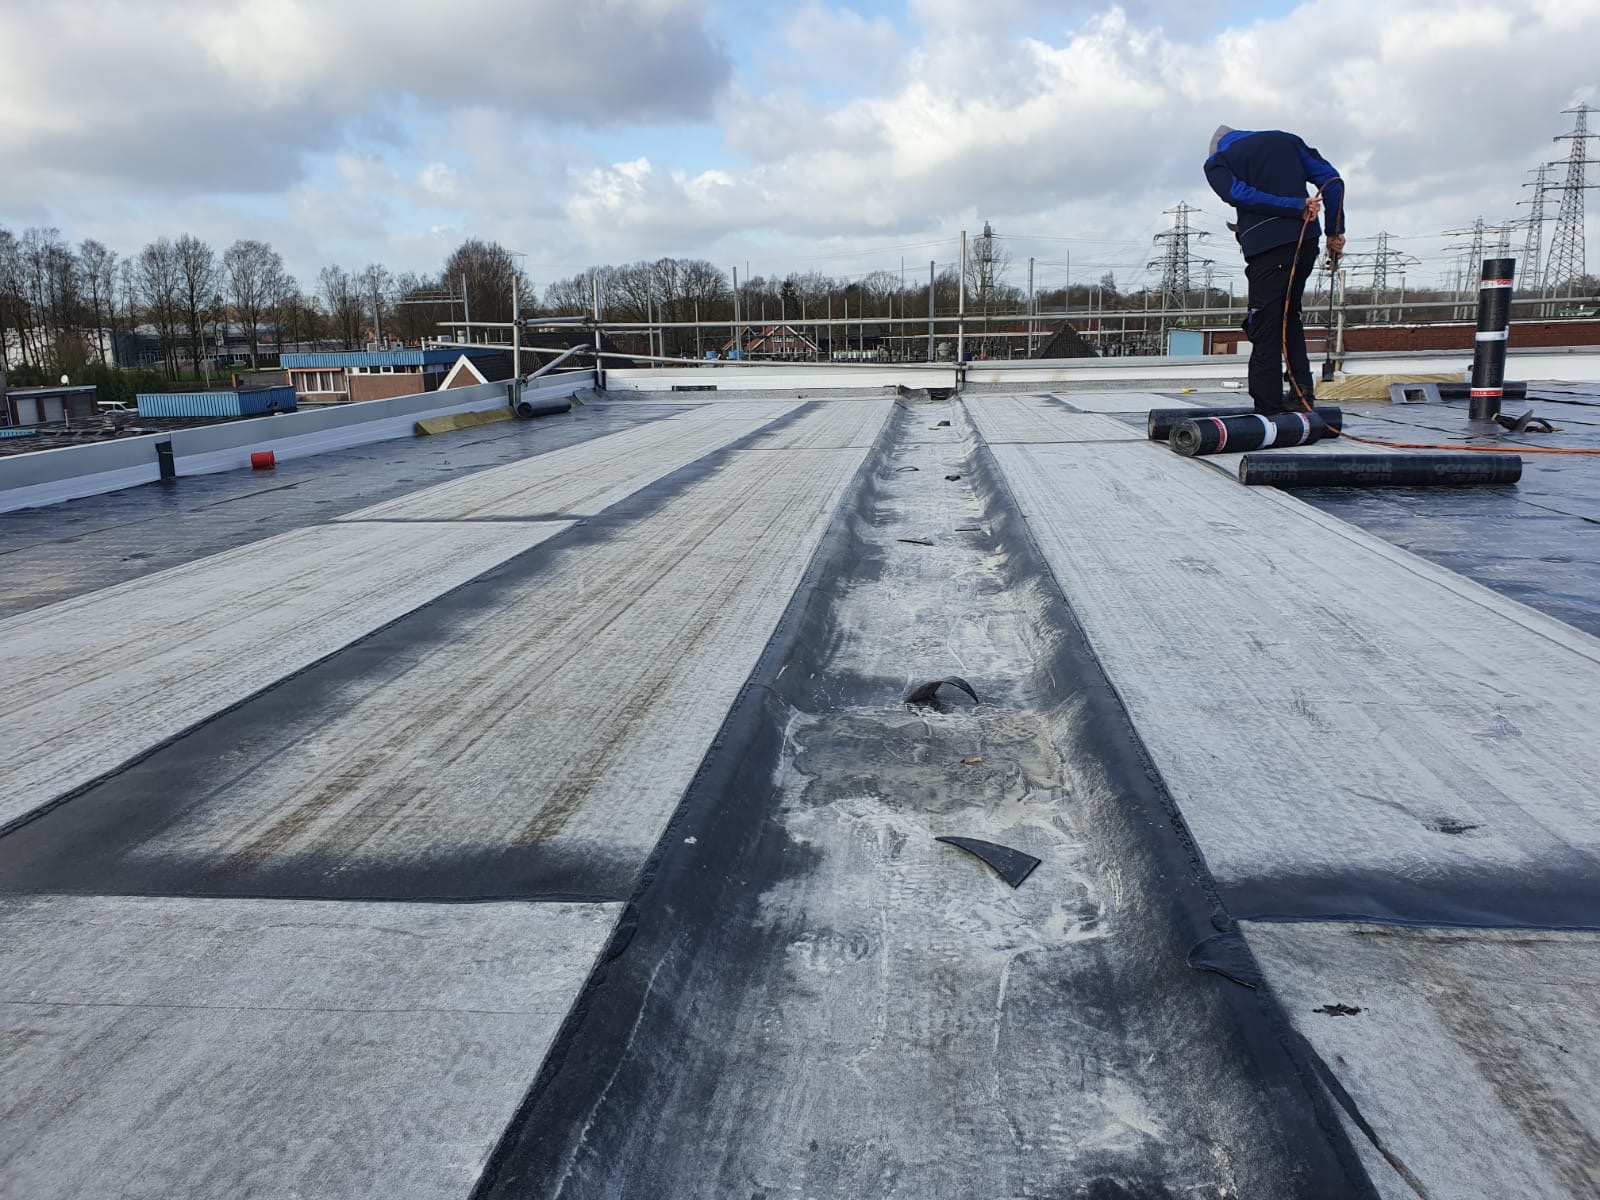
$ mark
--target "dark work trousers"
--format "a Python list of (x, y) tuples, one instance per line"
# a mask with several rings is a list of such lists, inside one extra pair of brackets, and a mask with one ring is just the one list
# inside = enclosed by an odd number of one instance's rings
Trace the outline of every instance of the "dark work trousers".
[[(1314, 384), (1307, 353), (1301, 315), (1304, 291), (1318, 260), (1318, 240), (1308, 237), (1296, 263), (1296, 245), (1287, 244), (1264, 251), (1246, 260), (1249, 314), (1243, 327), (1253, 345), (1248, 370), (1249, 392), (1256, 411), (1263, 414), (1303, 410), (1314, 396)], [(1283, 379), (1285, 341), (1290, 372), (1306, 399), (1303, 404), (1292, 386), (1286, 396)]]

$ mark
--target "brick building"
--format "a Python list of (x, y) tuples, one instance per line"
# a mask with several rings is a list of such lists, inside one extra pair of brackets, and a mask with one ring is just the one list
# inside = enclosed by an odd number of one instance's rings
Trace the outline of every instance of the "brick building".
[(510, 378), (513, 372), (509, 354), (490, 347), (470, 347), (304, 353), (285, 353), (280, 360), (288, 382), (295, 390), (299, 403), (315, 405), (338, 404), (404, 396), (451, 387), (461, 387)]
[(75, 420), (92, 421), (98, 414), (98, 391), (94, 385), (32, 387), (7, 390), (0, 375), (0, 425), (11, 427), (24, 427)]

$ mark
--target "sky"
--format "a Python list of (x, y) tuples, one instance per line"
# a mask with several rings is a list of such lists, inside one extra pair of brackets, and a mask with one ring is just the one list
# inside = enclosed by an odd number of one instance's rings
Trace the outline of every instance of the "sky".
[[(1041, 290), (1114, 272), (1124, 290), (1152, 281), (1153, 240), (1179, 202), (1198, 206), (1196, 253), (1215, 259), (1219, 287), (1242, 278), (1241, 263), (1200, 167), (1214, 126), (1294, 129), (1346, 177), (1352, 252), (1369, 251), (1386, 230), (1419, 286), (1454, 272), (1453, 229), (1525, 216), (1531, 169), (1565, 155), (1573, 103), (1600, 100), (1600, 0), (1339, 0), (1094, 4), (1055, 0), (887, 0), (779, 5), (744, 0), (151, 0), (0, 0), (0, 226), (56, 225), (72, 241), (94, 236), (126, 254), (161, 234), (195, 233), (220, 248), (240, 236), (270, 241), (307, 285), (325, 263), (431, 272), (464, 236), (492, 238), (516, 251), (539, 286), (593, 264), (677, 255), (770, 275), (812, 269), (850, 278), (883, 268), (926, 280), (929, 261), (953, 262), (960, 232), (992, 223), (1020, 286), (1031, 256)], [(1600, 269), (1600, 221), (1589, 220), (1590, 270)]]

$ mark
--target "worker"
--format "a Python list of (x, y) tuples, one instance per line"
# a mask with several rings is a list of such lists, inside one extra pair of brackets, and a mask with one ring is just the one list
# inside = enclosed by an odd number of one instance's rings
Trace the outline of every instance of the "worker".
[[(1245, 259), (1248, 285), (1247, 315), (1242, 327), (1252, 344), (1248, 373), (1249, 391), (1256, 411), (1265, 415), (1310, 409), (1315, 394), (1301, 317), (1304, 288), (1317, 263), (1320, 236), (1319, 213), (1326, 215), (1330, 268), (1335, 267), (1345, 245), (1344, 185), (1335, 168), (1298, 136), (1282, 131), (1242, 131), (1222, 125), (1214, 132), (1204, 170), (1212, 190), (1237, 211), (1237, 222), (1230, 223)], [(1287, 399), (1284, 388), (1284, 356), (1287, 352), (1290, 387)]]

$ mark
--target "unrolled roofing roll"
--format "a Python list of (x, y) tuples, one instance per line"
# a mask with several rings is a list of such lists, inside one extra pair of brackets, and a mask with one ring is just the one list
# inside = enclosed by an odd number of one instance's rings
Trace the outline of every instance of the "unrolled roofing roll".
[[(1231, 407), (1200, 409), (1191, 407), (1151, 409), (1147, 421), (1147, 434), (1150, 440), (1167, 440), (1173, 427), (1183, 421), (1200, 416), (1210, 416), (1225, 417), (1253, 415), (1255, 411), (1252, 407)], [(1339, 429), (1342, 424), (1342, 413), (1337, 406), (1317, 406), (1315, 411), (1331, 429)]]
[(565, 413), (571, 411), (571, 401), (567, 398), (537, 401), (523, 400), (517, 404), (517, 415), (524, 418)]
[(1252, 451), (1274, 446), (1294, 446), (1316, 441), (1330, 433), (1322, 417), (1316, 413), (1286, 413), (1270, 416), (1254, 415), (1223, 417), (1209, 415), (1193, 416), (1175, 425), (1169, 434), (1169, 446), (1177, 453), (1184, 456), (1204, 455), (1223, 452)]
[(1516, 483), (1520, 479), (1523, 464), (1520, 455), (1493, 453), (1441, 453), (1425, 454), (1247, 454), (1240, 460), (1239, 475), (1242, 484), (1296, 487), (1467, 486)]

